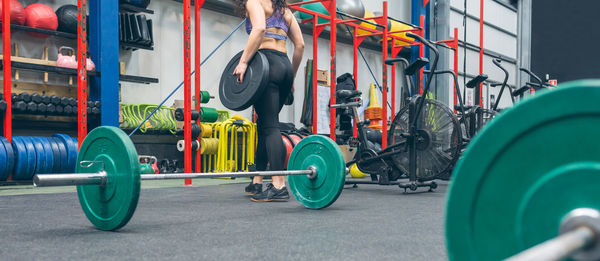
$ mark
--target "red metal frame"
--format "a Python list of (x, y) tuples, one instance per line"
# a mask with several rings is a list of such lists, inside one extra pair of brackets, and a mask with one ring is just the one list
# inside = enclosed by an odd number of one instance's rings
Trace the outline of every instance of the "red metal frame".
[[(196, 0), (194, 4), (194, 24), (195, 28), (194, 33), (194, 53), (195, 58), (194, 62), (195, 66), (195, 81), (194, 85), (195, 89), (195, 108), (199, 113), (201, 110), (201, 8), (204, 3), (204, 0)], [(195, 172), (201, 172), (201, 154), (197, 151), (195, 159)], [(200, 146), (201, 134), (197, 139)], [(199, 125), (201, 121), (200, 115), (197, 122)], [(191, 184), (191, 178), (190, 180), (190, 186)]]
[(11, 70), (11, 33), (10, 22), (5, 22), (10, 20), (10, 0), (2, 0), (3, 7), (2, 14), (4, 18), (3, 29), (3, 95), (6, 102), (7, 106), (4, 117), (4, 124), (3, 133), (5, 138), (10, 142), (12, 142), (12, 118), (11, 91), (11, 80), (12, 75)]
[[(12, 75), (11, 70), (11, 33), (10, 22), (5, 22), (10, 20), (10, 0), (2, 0), (3, 7), (2, 14), (4, 18), (2, 26), (3, 26), (3, 95), (6, 102), (7, 106), (4, 117), (4, 125), (3, 132), (5, 138), (10, 142), (12, 142), (12, 114), (11, 107), (12, 109), (11, 100), (11, 80)], [(7, 179), (12, 180), (12, 172)]]
[[(192, 149), (191, 144), (192, 140), (191, 131), (191, 62), (191, 38), (190, 40), (191, 32), (191, 0), (183, 0), (183, 20), (184, 54), (184, 127), (184, 140), (185, 144), (184, 151), (184, 173), (192, 173)], [(192, 185), (191, 179), (185, 179), (185, 185)]]
[(78, 89), (78, 142), (79, 148), (87, 134), (87, 72), (86, 68), (87, 52), (87, 28), (86, 24), (87, 4), (87, 0), (78, 0), (78, 33), (77, 38), (78, 46), (77, 44), (78, 60), (77, 67)]

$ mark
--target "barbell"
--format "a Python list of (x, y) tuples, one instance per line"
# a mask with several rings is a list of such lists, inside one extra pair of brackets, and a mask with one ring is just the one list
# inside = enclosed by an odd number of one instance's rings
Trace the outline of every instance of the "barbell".
[(511, 260), (560, 260), (567, 258), (578, 260), (600, 260), (600, 254), (600, 143), (598, 131), (600, 124), (600, 80), (585, 80), (563, 84), (554, 90), (542, 91), (518, 104), (513, 108), (502, 112), (493, 121), (489, 122), (471, 142), (455, 168), (449, 191), (446, 213), (446, 238), (449, 260), (502, 260), (512, 256)]
[(341, 151), (335, 142), (325, 136), (313, 135), (305, 138), (294, 147), (288, 162), (287, 171), (224, 172), (220, 173), (186, 173), (164, 174), (142, 174), (137, 152), (130, 138), (121, 130), (115, 127), (103, 126), (91, 131), (84, 140), (80, 148), (76, 173), (66, 174), (39, 174), (34, 176), (33, 181), (35, 187), (76, 185), (79, 202), (86, 216), (94, 226), (101, 230), (116, 230), (126, 225), (135, 212), (139, 198), (141, 180), (184, 179), (230, 177), (273, 176), (288, 176), (289, 189), (298, 201), (307, 208), (314, 209), (319, 209), (327, 207), (337, 200), (343, 188), (347, 170)]

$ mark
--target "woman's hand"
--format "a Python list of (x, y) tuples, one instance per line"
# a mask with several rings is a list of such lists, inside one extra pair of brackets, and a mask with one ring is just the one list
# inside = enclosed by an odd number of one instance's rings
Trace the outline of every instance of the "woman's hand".
[(245, 73), (247, 69), (248, 64), (240, 62), (236, 67), (233, 73), (233, 75), (237, 75), (240, 82), (243, 82), (243, 80)]

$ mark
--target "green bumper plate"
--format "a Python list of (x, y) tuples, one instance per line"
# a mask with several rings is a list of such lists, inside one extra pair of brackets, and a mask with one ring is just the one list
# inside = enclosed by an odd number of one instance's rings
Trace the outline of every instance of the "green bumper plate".
[(600, 183), (600, 142), (598, 129), (600, 125), (600, 80), (587, 80), (568, 83), (560, 86), (555, 90), (540, 93), (522, 102), (512, 109), (505, 111), (487, 125), (470, 144), (466, 152), (455, 168), (454, 179), (449, 191), (446, 220), (446, 241), (450, 260), (501, 260), (556, 236), (562, 218), (573, 209), (583, 207), (600, 209), (599, 191)]
[(104, 126), (92, 130), (85, 139), (80, 150), (77, 163), (77, 173), (97, 172), (103, 168), (101, 163), (94, 164), (89, 167), (82, 167), (78, 162), (85, 161), (91, 161), (102, 162), (107, 176), (107, 182), (106, 186), (88, 185), (78, 186), (77, 190), (80, 203), (84, 212), (93, 225), (102, 230), (115, 230), (125, 225), (134, 214), (138, 202), (140, 191), (140, 179), (138, 157), (135, 147), (127, 135), (118, 128)]
[(346, 172), (345, 171), (345, 162), (340, 149), (335, 142), (324, 136), (312, 135), (301, 140), (294, 148), (288, 161), (288, 170), (305, 170), (313, 165), (317, 170), (317, 176), (311, 180), (305, 175), (293, 175), (288, 178), (290, 189), (293, 194), (298, 201), (307, 208), (316, 209), (324, 208), (332, 204), (340, 195), (344, 185)]

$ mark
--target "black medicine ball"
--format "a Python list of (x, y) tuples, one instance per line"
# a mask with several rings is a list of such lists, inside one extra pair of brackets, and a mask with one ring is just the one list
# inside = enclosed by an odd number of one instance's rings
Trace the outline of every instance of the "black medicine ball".
[(77, 6), (73, 5), (64, 5), (55, 11), (58, 19), (58, 26), (57, 30), (63, 32), (77, 34), (77, 24), (78, 10)]

